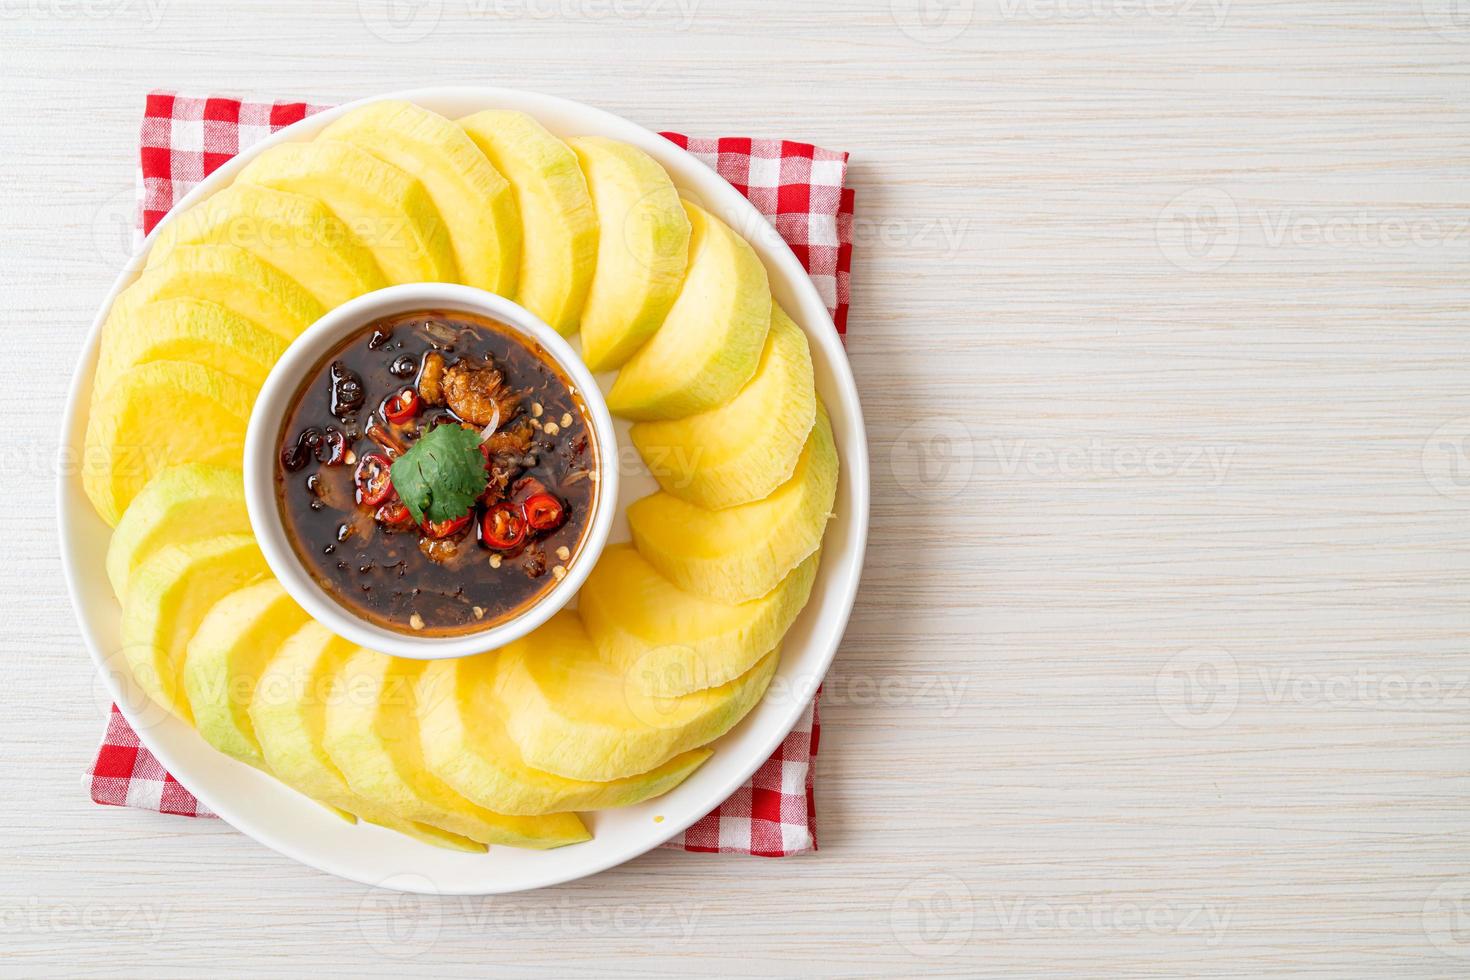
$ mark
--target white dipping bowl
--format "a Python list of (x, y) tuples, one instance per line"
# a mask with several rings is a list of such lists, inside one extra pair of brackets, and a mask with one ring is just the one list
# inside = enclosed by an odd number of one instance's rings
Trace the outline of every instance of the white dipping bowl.
[[(264, 557), (283, 587), (304, 610), (332, 632), (360, 646), (390, 655), (427, 660), (466, 656), (497, 648), (534, 631), (577, 594), (603, 549), (617, 513), (617, 444), (613, 423), (597, 383), (568, 342), (542, 320), (510, 300), (473, 287), (439, 282), (397, 285), (359, 296), (326, 314), (294, 340), (272, 369), (255, 403), (248, 426), (244, 454), (244, 488), (249, 517)], [(575, 387), (587, 409), (599, 480), (593, 513), (565, 577), (531, 605), (513, 617), (476, 632), (452, 636), (414, 635), (393, 631), (356, 615), (332, 597), (307, 570), (288, 539), (275, 489), (283, 421), (307, 375), (342, 341), (382, 317), (428, 310), (463, 312), (491, 318), (526, 340), (540, 345)]]

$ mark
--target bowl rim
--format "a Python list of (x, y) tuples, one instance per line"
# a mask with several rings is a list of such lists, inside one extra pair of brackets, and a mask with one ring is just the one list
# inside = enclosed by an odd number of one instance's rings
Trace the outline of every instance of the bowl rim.
[[(266, 562), (287, 593), (312, 617), (338, 635), (363, 648), (415, 660), (439, 660), (474, 655), (509, 644), (538, 628), (575, 597), (588, 577), (608, 539), (618, 506), (618, 441), (601, 389), (569, 343), (544, 321), (512, 300), (472, 286), (435, 282), (392, 285), (357, 296), (327, 312), (293, 340), (273, 366), (257, 396), (248, 424), (244, 450), (244, 489), (250, 523)], [(304, 378), (336, 344), (381, 317), (430, 310), (471, 313), (492, 318), (520, 337), (539, 344), (577, 389), (585, 406), (597, 462), (598, 484), (594, 509), (566, 575), (521, 612), (493, 626), (463, 634), (418, 636), (394, 631), (358, 616), (332, 597), (307, 570), (289, 539), (276, 497), (275, 484), (280, 429)]]
[[(681, 191), (701, 193), (705, 208), (738, 229), (770, 226), (754, 205), (694, 154), (653, 131), (609, 111), (558, 96), (498, 86), (464, 85), (401, 89), (368, 96), (314, 114), (267, 137), (228, 160), (176, 202), (118, 274), (101, 303), (79, 354), (67, 398), (58, 466), (57, 501), (63, 572), (83, 640), (98, 672), (98, 683), (163, 767), (185, 781), (191, 793), (219, 817), (263, 845), (304, 865), (369, 886), (435, 895), (490, 895), (553, 886), (605, 871), (648, 852), (680, 834), (728, 798), (762, 766), (801, 719), (810, 697), (772, 705), (770, 693), (739, 726), (716, 743), (737, 754), (721, 766), (721, 753), (662, 799), (666, 819), (569, 861), (557, 859), (565, 851), (531, 852), (515, 866), (480, 872), (456, 872), (449, 884), (416, 873), (381, 875), (382, 859), (370, 865), (361, 855), (364, 839), (384, 852), (411, 845), (417, 862), (426, 864), (427, 845), (399, 841), (387, 830), (372, 838), (355, 837), (352, 849), (320, 844), (303, 821), (330, 821), (333, 834), (342, 833), (334, 818), (317, 816), (308, 802), (249, 767), (222, 757), (183, 723), (159, 713), (116, 659), (118, 609), (102, 571), (84, 560), (97, 551), (94, 537), (108, 529), (88, 505), (80, 480), (83, 438), (102, 326), (118, 294), (138, 276), (161, 229), (193, 205), (222, 189), (258, 154), (277, 144), (309, 138), (349, 111), (390, 98), (414, 102), (439, 111), (508, 108), (523, 111), (546, 123), (548, 116), (574, 120), (577, 132), (610, 136), (644, 150), (669, 169)], [(869, 454), (863, 418), (852, 370), (822, 295), (788, 245), (773, 233), (750, 240), (772, 274), (772, 288), (822, 356), (817, 387), (826, 387), (843, 468), (839, 505), (846, 509), (842, 543), (825, 542), (824, 549), (841, 551), (841, 562), (825, 561), (818, 577), (827, 584), (798, 619), (814, 618), (807, 673), (798, 677), (808, 694), (816, 689), (835, 655), (852, 612), (864, 562), (870, 514)], [(289, 823), (277, 815), (283, 799), (292, 799)], [(792, 658), (784, 657), (777, 677), (785, 677)]]

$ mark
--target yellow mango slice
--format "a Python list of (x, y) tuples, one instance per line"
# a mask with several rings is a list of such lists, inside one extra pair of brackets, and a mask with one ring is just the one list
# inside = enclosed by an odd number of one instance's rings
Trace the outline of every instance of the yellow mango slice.
[(675, 697), (726, 683), (744, 674), (777, 645), (808, 600), (817, 569), (818, 555), (814, 553), (787, 575), (775, 589), (760, 598), (729, 606), (679, 589), (628, 545), (614, 545), (605, 550), (579, 595), (578, 607), (600, 657), (652, 696)]
[(324, 314), (327, 309), (295, 280), (241, 248), (226, 244), (200, 244), (174, 247), (160, 264), (145, 271), (138, 280), (120, 294), (110, 315), (117, 316), (120, 311), (163, 300), (181, 298), (205, 301), (222, 306), (289, 342)]
[(238, 468), (205, 464), (186, 464), (161, 469), (130, 502), (110, 540), (106, 558), (107, 573), (119, 601), (126, 597), (132, 575), (141, 564), (164, 547), (225, 534), (250, 532), (251, 527), (245, 503), (242, 472)]
[(586, 181), (573, 151), (530, 116), (514, 110), (486, 110), (460, 120), (459, 124), (514, 190), (524, 234), (515, 300), (560, 332), (567, 335), (576, 330), (596, 266), (598, 242), (598, 223)]
[(616, 414), (637, 420), (678, 418), (710, 410), (730, 400), (754, 375), (770, 326), (772, 301), (766, 270), (751, 246), (721, 221), (686, 200), (684, 205), (692, 226), (688, 268), (679, 294), (654, 336), (624, 364), (607, 396), (608, 407)]
[(241, 467), (245, 431), (255, 393), (236, 379), (196, 364), (173, 361), (154, 361), (124, 371), (92, 407), (85, 437), (81, 473), (84, 489), (99, 514), (109, 525), (116, 526), (133, 498), (161, 468), (191, 462)]
[(458, 268), (445, 223), (422, 181), (353, 144), (320, 138), (313, 142), (280, 144), (261, 153), (242, 170), (237, 181), (316, 198), (326, 205), (371, 253), (390, 284), (430, 281), (458, 282)]
[(425, 768), (413, 700), (413, 687), (425, 664), (357, 648), (341, 663), (326, 711), (323, 745), (356, 794), (404, 816), (489, 844), (545, 849), (584, 841), (591, 838), (578, 817), (570, 812), (537, 816), (507, 816), (474, 804)]
[(253, 390), (259, 390), (274, 363), (285, 349), (286, 342), (279, 336), (225, 308), (211, 302), (182, 297), (132, 306), (118, 306), (103, 325), (98, 365), (94, 374), (93, 397), (99, 397), (124, 370), (150, 361), (170, 360), (196, 363), (234, 377)]
[(210, 608), (187, 645), (183, 668), (183, 684), (198, 731), (211, 745), (228, 755), (259, 768), (265, 768), (265, 760), (247, 711), (261, 670), (270, 655), (308, 620), (307, 615), (272, 577), (227, 594)]
[(704, 747), (688, 751), (645, 773), (603, 782), (569, 779), (529, 767), (506, 731), (502, 706), (495, 696), (497, 653), (429, 662), (420, 674), (415, 694), (424, 762), (429, 770), (471, 801), (501, 813), (532, 815), (577, 810), (594, 810), (628, 806), (664, 794), (684, 780), (713, 753)]
[(292, 277), (326, 309), (331, 309), (356, 296), (386, 286), (388, 282), (369, 251), (331, 210), (314, 198), (238, 181), (193, 207), (159, 229), (146, 267), (160, 267), (179, 245), (222, 244), (241, 248)]
[(581, 317), (583, 358), (590, 370), (603, 371), (619, 367), (659, 328), (680, 290), (690, 254), (691, 225), (667, 172), (647, 154), (627, 144), (600, 137), (584, 137), (567, 140), (580, 163), (599, 223), (596, 266)]
[(720, 510), (705, 510), (663, 491), (635, 501), (626, 511), (632, 538), (640, 554), (681, 589), (727, 604), (740, 603), (767, 595), (801, 562), (818, 550), (836, 495), (839, 465), (830, 422), (819, 400), (817, 418), (791, 478), (765, 499)]
[(731, 401), (704, 413), (674, 420), (634, 423), (630, 435), (647, 467), (665, 492), (709, 510), (748, 503), (766, 497), (790, 478), (816, 418), (816, 397), (812, 362), (806, 336), (778, 305), (773, 304), (770, 330), (754, 376)]
[(563, 610), (534, 632), (502, 649), (497, 692), (508, 733), (529, 765), (570, 779), (611, 780), (648, 772), (682, 753), (713, 741), (730, 729), (760, 700), (773, 675), (780, 655), (773, 650), (743, 676), (726, 684), (673, 699), (645, 695), (640, 684), (599, 659), (577, 614)]
[(428, 825), (415, 823), (354, 793), (323, 747), (325, 709), (333, 677), (352, 647), (313, 621), (308, 621), (285, 641), (268, 660), (260, 674), (247, 711), (268, 768), (276, 777), (302, 794), (322, 804), (436, 846), (462, 851), (483, 852), (486, 845)]
[(461, 282), (505, 296), (513, 296), (520, 266), (522, 231), (514, 194), (508, 182), (458, 125), (437, 114), (406, 101), (375, 101), (344, 116), (324, 129), (320, 139), (349, 142), (418, 179), (425, 187), (444, 223), (455, 254)]
[(124, 604), (121, 628), (123, 652), (137, 682), (153, 700), (186, 722), (193, 719), (179, 679), (187, 645), (210, 608), (228, 593), (266, 577), (270, 572), (251, 534), (229, 534), (171, 546), (158, 551), (138, 568)]

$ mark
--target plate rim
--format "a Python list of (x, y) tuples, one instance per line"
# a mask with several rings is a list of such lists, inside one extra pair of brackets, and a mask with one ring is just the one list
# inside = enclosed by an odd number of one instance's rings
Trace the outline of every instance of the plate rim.
[[(709, 186), (692, 189), (719, 200), (711, 209), (727, 220), (737, 211), (749, 227), (774, 229), (753, 204), (693, 154), (650, 129), (603, 109), (559, 96), (500, 86), (457, 85), (412, 88), (368, 96), (307, 116), (233, 156), (176, 202), (114, 279), (87, 333), (68, 390), (56, 492), (62, 570), (82, 638), (107, 694), (147, 748), (171, 774), (186, 773), (194, 767), (151, 739), (150, 725), (140, 717), (140, 708), (130, 703), (119, 676), (109, 669), (90, 606), (97, 597), (86, 593), (74, 559), (79, 529), (73, 525), (68, 496), (77, 489), (84, 452), (77, 423), (88, 406), (102, 326), (117, 297), (144, 266), (158, 232), (195, 203), (231, 182), (246, 164), (268, 148), (313, 133), (355, 108), (374, 102), (397, 99), (416, 103), (467, 100), (487, 106), (514, 106), (539, 119), (535, 106), (599, 118), (605, 126), (628, 134), (616, 136), (658, 157), (672, 155), (709, 176)], [(774, 264), (782, 273), (783, 284), (801, 297), (802, 325), (811, 341), (823, 344), (826, 364), (841, 401), (846, 424), (843, 478), (851, 491), (849, 556), (834, 572), (825, 598), (838, 601), (831, 624), (823, 632), (812, 690), (830, 668), (851, 616), (864, 563), (870, 516), (869, 456), (860, 400), (842, 341), (814, 283), (783, 238), (773, 233), (751, 243), (768, 267)], [(284, 856), (322, 872), (373, 887), (440, 895), (504, 894), (552, 886), (594, 875), (632, 860), (674, 838), (730, 797), (770, 756), (801, 719), (809, 699), (796, 697), (724, 782), (700, 796), (709, 803), (689, 804), (688, 813), (665, 821), (632, 844), (590, 860), (580, 866), (513, 883), (486, 882), (472, 887), (442, 887), (412, 872), (381, 881), (332, 864), (287, 835), (260, 825), (208, 790), (190, 784), (189, 791), (232, 828)], [(117, 605), (110, 592), (102, 597), (104, 604)]]

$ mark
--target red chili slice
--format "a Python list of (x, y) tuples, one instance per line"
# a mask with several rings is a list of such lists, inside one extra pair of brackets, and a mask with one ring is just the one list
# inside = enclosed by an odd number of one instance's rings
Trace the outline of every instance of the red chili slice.
[(376, 507), (388, 498), (393, 489), (391, 478), (391, 462), (386, 455), (371, 453), (362, 457), (355, 472), (356, 495), (358, 504), (369, 507)]
[(548, 493), (543, 492), (534, 494), (526, 499), (522, 505), (527, 523), (533, 530), (540, 531), (552, 530), (560, 526), (565, 521), (566, 515), (564, 506), (557, 498)]
[(481, 520), (479, 527), (479, 534), (481, 542), (491, 549), (502, 551), (511, 551), (520, 546), (525, 540), (527, 528), (524, 513), (519, 506), (507, 501), (501, 501), (488, 508)]
[(400, 425), (412, 419), (418, 412), (421, 406), (421, 400), (417, 392), (411, 388), (404, 388), (403, 390), (385, 399), (382, 406), (382, 412), (387, 421), (396, 425)]
[(399, 500), (393, 499), (379, 506), (374, 515), (377, 522), (390, 529), (399, 530), (412, 525), (413, 521), (411, 513), (406, 506)]
[(453, 535), (467, 526), (471, 518), (470, 513), (460, 517), (440, 522), (426, 521), (423, 525), (423, 532), (431, 538), (440, 539)]

